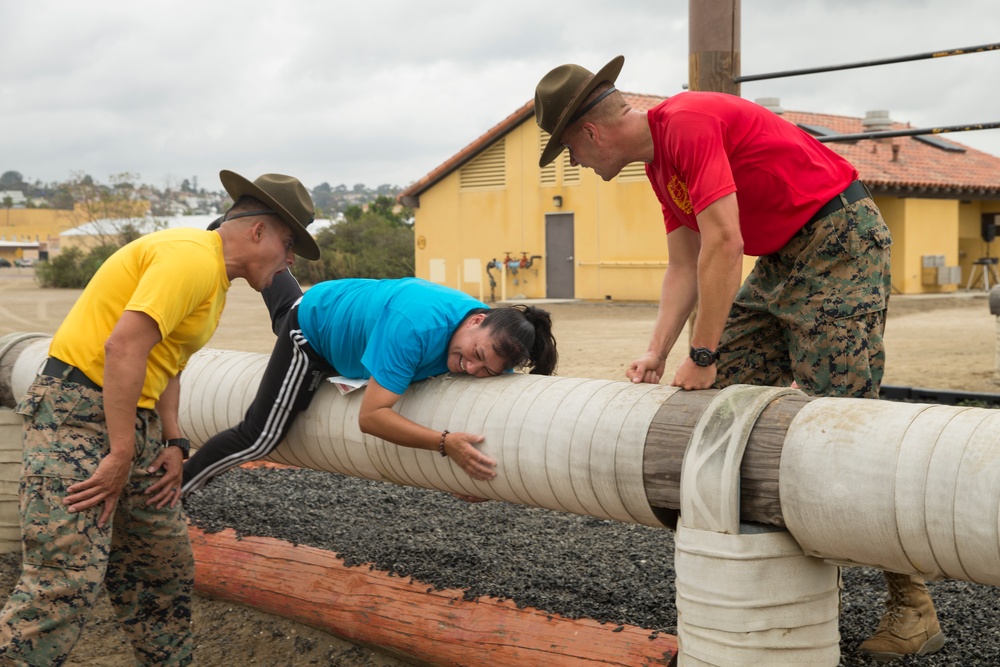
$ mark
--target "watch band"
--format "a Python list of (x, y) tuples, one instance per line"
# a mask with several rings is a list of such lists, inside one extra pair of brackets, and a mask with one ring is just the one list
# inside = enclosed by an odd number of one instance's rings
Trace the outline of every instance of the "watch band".
[(188, 459), (190, 452), (190, 441), (185, 438), (174, 438), (166, 440), (166, 446), (168, 447), (172, 446), (180, 448), (183, 454), (183, 459)]

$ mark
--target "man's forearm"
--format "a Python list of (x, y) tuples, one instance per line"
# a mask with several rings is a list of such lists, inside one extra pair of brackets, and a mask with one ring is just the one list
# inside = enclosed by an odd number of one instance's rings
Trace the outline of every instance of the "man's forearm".
[(703, 249), (698, 269), (698, 311), (691, 338), (691, 346), (715, 350), (719, 345), (735, 296), (739, 289), (742, 273), (742, 248), (726, 247), (707, 252)]
[(697, 217), (701, 233), (701, 243), (697, 263), (698, 297), (698, 314), (693, 327), (691, 341), (692, 347), (702, 347), (715, 350), (719, 344), (736, 294), (740, 286), (744, 245), (740, 228), (738, 204), (735, 193), (722, 197), (705, 208)]
[(106, 357), (103, 393), (107, 428), (112, 453), (131, 458), (135, 449), (135, 423), (137, 406), (140, 399), (146, 370), (145, 357), (133, 359), (128, 355), (113, 354)]
[(122, 315), (105, 344), (105, 363), (103, 392), (107, 425), (112, 454), (127, 455), (130, 459), (135, 449), (135, 420), (137, 407), (141, 397), (146, 375), (146, 365), (151, 350), (160, 340), (159, 330), (154, 320), (145, 314), (126, 310)]
[(155, 408), (162, 422), (163, 438), (166, 440), (184, 437), (179, 425), (180, 381), (180, 374), (170, 379)]
[(647, 350), (657, 356), (664, 361), (681, 333), (696, 302), (697, 296), (697, 281), (695, 275), (669, 266), (663, 280), (658, 311), (649, 345)]

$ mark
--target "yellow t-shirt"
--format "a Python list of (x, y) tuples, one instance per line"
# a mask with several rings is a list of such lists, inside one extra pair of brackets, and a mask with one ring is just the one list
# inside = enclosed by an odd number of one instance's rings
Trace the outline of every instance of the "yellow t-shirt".
[(139, 408), (153, 408), (169, 381), (183, 369), (192, 354), (205, 345), (216, 329), (223, 310), (230, 283), (226, 273), (220, 236), (214, 232), (192, 229), (171, 229), (148, 234), (128, 244), (113, 254), (99, 269), (56, 332), (50, 347), (50, 355), (77, 367), (96, 383), (104, 385), (104, 345), (124, 310), (143, 312), (158, 323), (161, 340), (150, 352)]

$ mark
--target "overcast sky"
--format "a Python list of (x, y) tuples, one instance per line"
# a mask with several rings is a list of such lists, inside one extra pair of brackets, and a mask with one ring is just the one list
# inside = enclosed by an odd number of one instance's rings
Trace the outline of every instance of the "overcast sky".
[[(200, 187), (220, 191), (219, 169), (232, 169), (252, 179), (265, 171), (297, 175), (309, 189), (319, 184), (406, 185), (417, 180), (529, 100), (540, 77), (559, 64), (573, 61), (595, 71), (618, 53), (627, 58), (617, 86), (624, 91), (668, 96), (680, 92), (688, 77), (687, 0), (506, 0), (500, 3), (471, 0), (283, 0), (121, 1), (0, 0), (0, 173), (15, 169), (28, 180), (63, 181), (82, 171), (103, 182), (124, 171), (139, 175), (139, 181), (163, 187), (196, 176)], [(1000, 42), (1000, 7), (995, 0), (742, 0), (742, 73), (750, 74), (861, 61)], [(923, 127), (1000, 121), (1000, 51), (743, 84), (744, 98), (779, 97), (785, 109), (863, 117), (867, 110), (888, 109), (892, 119)], [(952, 139), (1000, 156), (999, 129), (948, 135)]]

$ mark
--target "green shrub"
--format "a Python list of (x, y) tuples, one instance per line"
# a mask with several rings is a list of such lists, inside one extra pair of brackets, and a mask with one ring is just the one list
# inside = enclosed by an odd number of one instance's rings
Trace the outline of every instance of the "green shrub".
[(111, 245), (102, 245), (85, 253), (79, 248), (69, 248), (49, 260), (39, 263), (36, 269), (36, 279), (42, 287), (55, 288), (81, 288), (85, 287), (101, 265), (118, 247)]
[(400, 278), (414, 276), (414, 232), (405, 215), (407, 210), (397, 214), (392, 211), (392, 200), (387, 197), (380, 197), (365, 210), (360, 207), (350, 207), (345, 213), (345, 219), (318, 233), (315, 238), (321, 250), (321, 259), (314, 261), (297, 261), (292, 272), (300, 282), (307, 284), (342, 278)]

